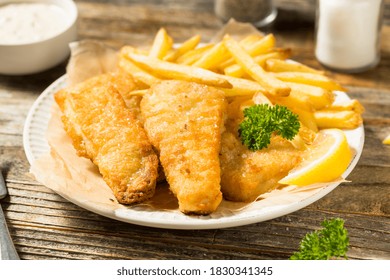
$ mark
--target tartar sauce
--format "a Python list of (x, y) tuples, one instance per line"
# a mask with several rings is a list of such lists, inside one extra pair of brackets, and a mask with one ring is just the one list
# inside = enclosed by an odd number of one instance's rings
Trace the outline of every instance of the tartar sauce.
[(31, 43), (49, 38), (61, 32), (65, 28), (69, 21), (65, 12), (62, 8), (54, 4), (42, 3), (16, 3), (12, 4), (0, 5), (0, 44), (20, 44)]

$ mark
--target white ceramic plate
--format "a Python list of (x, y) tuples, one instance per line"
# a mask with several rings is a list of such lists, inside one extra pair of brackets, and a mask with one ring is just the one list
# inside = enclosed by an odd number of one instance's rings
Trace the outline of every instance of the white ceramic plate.
[[(293, 212), (305, 207), (323, 197), (337, 187), (340, 183), (332, 183), (304, 192), (295, 189), (288, 193), (288, 199), (280, 199), (280, 190), (273, 191), (266, 195), (263, 199), (251, 204), (247, 207), (238, 211), (234, 211), (218, 210), (214, 213), (208, 216), (187, 216), (177, 211), (173, 211), (155, 210), (138, 206), (128, 207), (87, 203), (79, 197), (75, 195), (65, 195), (64, 197), (70, 201), (84, 208), (101, 215), (114, 219), (140, 225), (163, 228), (182, 229), (206, 229), (221, 228), (237, 226), (264, 221), (282, 216)], [(66, 86), (66, 76), (62, 76), (48, 87), (39, 97), (35, 102), (30, 110), (25, 123), (23, 139), (25, 151), (28, 160), (31, 164), (37, 159), (49, 151), (49, 147), (45, 135), (50, 117), (50, 110), (53, 103), (53, 94), (60, 89)], [(356, 129), (345, 131), (350, 147), (355, 150), (355, 154), (348, 168), (343, 175), (345, 179), (356, 165), (359, 159), (363, 148), (364, 140), (364, 128), (361, 126)], [(340, 92), (336, 92), (337, 98), (346, 99), (350, 98), (344, 93)], [(222, 203), (234, 203), (225, 201)]]

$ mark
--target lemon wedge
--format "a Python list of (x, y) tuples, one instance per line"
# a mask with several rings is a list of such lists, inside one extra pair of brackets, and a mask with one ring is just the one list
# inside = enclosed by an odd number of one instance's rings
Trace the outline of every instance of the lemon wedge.
[(347, 168), (352, 158), (352, 154), (345, 135), (343, 131), (339, 129), (327, 129), (319, 131), (313, 143), (304, 153), (303, 159), (300, 164), (290, 171), (288, 175), (279, 181), (279, 183), (283, 184), (303, 186), (312, 184), (332, 181), (340, 177)]
[(390, 145), (390, 134), (383, 140), (383, 144)]

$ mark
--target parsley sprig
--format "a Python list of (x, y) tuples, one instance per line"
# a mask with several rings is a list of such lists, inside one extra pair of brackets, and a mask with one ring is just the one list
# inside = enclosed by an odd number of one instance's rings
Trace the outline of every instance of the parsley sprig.
[(260, 150), (267, 147), (270, 143), (272, 134), (275, 133), (282, 136), (284, 139), (292, 140), (298, 132), (300, 127), (300, 124), (298, 116), (292, 112), (286, 107), (278, 105), (270, 106), (267, 104), (257, 104), (244, 109), (244, 119), (239, 126), (239, 133), (243, 144), (253, 151)]
[(344, 220), (338, 218), (334, 218), (336, 219), (324, 220), (322, 223), (323, 229), (315, 231), (306, 235), (303, 239), (300, 244), (300, 248), (299, 252), (294, 253), (290, 258), (292, 260), (327, 260), (333, 258), (347, 258), (346, 254), (348, 250), (349, 242), (348, 231), (344, 227)]

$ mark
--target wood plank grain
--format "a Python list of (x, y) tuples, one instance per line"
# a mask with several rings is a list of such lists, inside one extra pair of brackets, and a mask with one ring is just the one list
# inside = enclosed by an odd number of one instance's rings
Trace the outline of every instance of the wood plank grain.
[[(86, 258), (92, 258), (96, 255), (106, 258), (104, 251), (114, 251), (113, 258), (129, 258), (129, 256), (139, 258), (154, 258), (171, 259), (178, 256), (174, 254), (170, 256), (168, 252), (175, 252), (184, 258), (203, 258), (202, 254), (209, 258), (227, 259), (232, 258), (266, 258), (267, 254), (284, 258), (288, 257), (298, 246), (300, 240), (306, 232), (318, 228), (317, 220), (341, 215), (312, 211), (301, 212), (268, 222), (255, 224), (232, 229), (197, 231), (181, 231), (158, 229), (150, 229), (114, 221), (110, 222), (114, 225), (111, 229), (89, 231), (84, 227), (77, 230), (61, 229), (51, 226), (38, 226), (34, 223), (22, 226), (15, 224), (12, 229), (17, 247), (27, 243), (33, 243), (28, 246), (41, 250), (49, 246), (46, 242), (55, 247), (61, 257), (66, 258), (63, 254), (80, 253), (86, 254)], [(389, 229), (389, 223), (382, 225), (383, 231), (376, 229), (377, 223), (370, 222), (370, 217), (361, 216), (357, 221), (356, 217), (350, 220), (348, 215), (342, 214), (342, 218), (346, 219), (346, 226), (349, 230), (351, 242), (351, 251), (350, 258), (359, 258), (358, 252), (365, 250), (364, 256), (373, 258), (377, 256), (390, 257), (389, 236), (385, 234)], [(155, 255), (152, 257), (148, 256), (148, 252)], [(112, 248), (121, 244), (119, 248)], [(370, 234), (370, 239), (365, 238)], [(69, 258), (75, 257), (69, 254)], [(53, 252), (45, 255), (50, 256)], [(28, 232), (30, 227), (32, 232)], [(32, 240), (25, 237), (29, 236)]]
[[(340, 216), (349, 221), (347, 213), (336, 213), (330, 215), (321, 211), (309, 211), (305, 210), (265, 223), (261, 223), (237, 228), (213, 231), (179, 231), (152, 229), (148, 230), (145, 236), (145, 227), (130, 225), (104, 218), (89, 212), (90, 216), (86, 215), (86, 211), (66, 202), (61, 206), (51, 204), (52, 198), (41, 198), (40, 201), (49, 200), (38, 204), (23, 203), (19, 202), (5, 207), (7, 217), (11, 222), (11, 227), (17, 229), (20, 223), (36, 227), (34, 231), (53, 229), (76, 233), (82, 232), (122, 237), (124, 232), (127, 240), (131, 234), (131, 239), (144, 240), (149, 238), (164, 243), (178, 243), (178, 238), (182, 241), (181, 246), (190, 242), (198, 245), (203, 243), (221, 246), (225, 243), (238, 247), (246, 252), (255, 245), (263, 250), (267, 247), (280, 250), (278, 254), (285, 249), (286, 244), (296, 244), (300, 239), (300, 235), (318, 227), (318, 222), (325, 217)], [(351, 230), (351, 241), (355, 234), (361, 234), (361, 230), (375, 232), (379, 242), (372, 243), (383, 251), (385, 257), (387, 253), (390, 227), (388, 219), (372, 221), (370, 216), (363, 216), (357, 219), (355, 215), (348, 228), (356, 228), (356, 233)], [(363, 237), (356, 246), (370, 249), (367, 242), (365, 246)], [(32, 201), (36, 199), (27, 194), (23, 199)], [(69, 242), (68, 238), (62, 237), (63, 242)], [(232, 240), (237, 240), (238, 244), (232, 244)], [(67, 206), (75, 211), (65, 210)], [(295, 237), (295, 242), (290, 241)], [(225, 235), (225, 238), (220, 237)]]
[[(10, 76), (0, 75), (0, 166), (11, 195), (1, 202), (15, 245), (22, 259), (287, 259), (298, 247), (300, 241), (307, 232), (318, 229), (325, 218), (343, 217), (350, 236), (350, 249), (347, 256), (351, 259), (390, 259), (390, 147), (380, 143), (390, 131), (390, 80), (390, 0), (386, 0), (385, 15), (385, 24), (382, 30), (381, 61), (376, 68), (361, 74), (350, 75), (327, 71), (328, 75), (338, 80), (349, 89), (349, 95), (359, 100), (364, 106), (365, 144), (361, 159), (348, 178), (351, 182), (344, 183), (322, 199), (299, 211), (269, 221), (233, 228), (210, 230), (174, 230), (143, 227), (105, 218), (74, 205), (40, 184), (28, 175), (29, 165), (23, 152), (22, 133), (24, 120), (29, 108), (42, 91), (65, 72), (66, 61), (54, 68), (39, 74), (23, 76)], [(80, 17), (78, 25), (80, 39), (97, 39), (115, 47), (127, 44), (138, 46), (150, 45), (157, 29), (164, 25), (176, 41), (182, 41), (194, 34), (200, 33), (204, 41), (208, 41), (222, 25), (213, 13), (213, 0), (184, 1), (160, 0), (143, 1), (107, 0), (76, 0)], [(314, 18), (315, 0), (275, 0), (279, 13), (276, 23), (263, 31), (275, 33), (278, 46), (292, 48), (296, 60), (317, 68), (323, 69), (314, 56)]]

